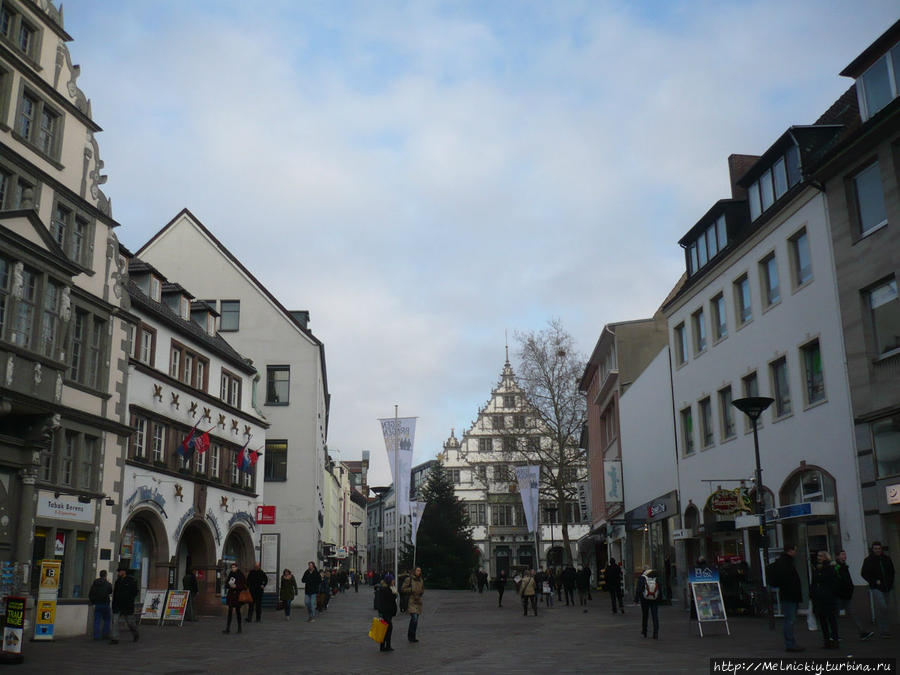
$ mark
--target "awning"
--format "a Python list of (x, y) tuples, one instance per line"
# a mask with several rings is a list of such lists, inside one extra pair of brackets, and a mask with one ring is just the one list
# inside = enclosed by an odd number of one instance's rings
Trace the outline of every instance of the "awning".
[[(805, 502), (803, 503), (782, 506), (775, 509), (766, 509), (766, 523), (782, 522), (790, 520), (835, 517), (835, 502)], [(759, 526), (759, 518), (757, 514), (736, 516), (735, 523), (735, 529), (745, 529)]]

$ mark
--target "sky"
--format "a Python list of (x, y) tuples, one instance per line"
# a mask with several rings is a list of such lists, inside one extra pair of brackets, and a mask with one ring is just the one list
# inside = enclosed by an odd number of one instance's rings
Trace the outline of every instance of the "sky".
[(900, 16), (896, 0), (760, 0), (693, 2), (570, 1), (366, 2), (279, 0), (68, 0), (63, 8), (73, 62), (82, 66), (78, 84), (91, 101), (94, 120), (105, 130), (97, 136), (120, 241), (134, 251), (186, 206), (290, 309), (310, 310), (310, 328), (325, 345), (331, 406), (328, 445), (336, 459), (352, 460), (371, 450), (370, 486), (391, 482), (378, 417), (418, 416), (414, 462), (434, 458), (453, 428), (458, 438), (470, 427), (501, 375), (507, 340), (514, 368), (518, 350), (516, 335), (545, 328), (550, 319), (560, 319), (587, 357), (606, 323), (652, 316), (684, 270), (683, 253), (676, 241), (719, 199), (730, 197), (727, 158), (731, 153), (762, 154), (790, 124), (811, 124), (853, 83), (837, 74)]

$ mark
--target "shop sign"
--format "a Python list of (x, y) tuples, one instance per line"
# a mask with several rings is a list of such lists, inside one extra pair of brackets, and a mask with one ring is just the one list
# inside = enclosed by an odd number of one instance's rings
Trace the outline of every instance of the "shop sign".
[(584, 481), (576, 483), (576, 487), (580, 512), (581, 510), (582, 520), (590, 520), (592, 509), (592, 496), (589, 482)]
[(337, 548), (335, 557), (339, 559), (346, 559), (348, 556), (347, 548), (342, 546)]
[(56, 534), (54, 546), (54, 556), (61, 557), (65, 555), (65, 539), (66, 535), (65, 532), (59, 531)]
[(158, 590), (148, 589), (145, 593), (142, 606), (140, 621), (151, 621), (157, 624), (162, 617), (167, 590)]
[(896, 505), (900, 504), (900, 484), (894, 484), (896, 485), (886, 486), (886, 493), (887, 503), (890, 505)]
[(47, 593), (56, 593), (58, 590), (61, 561), (51, 560), (41, 560), (39, 593)]
[(276, 506), (272, 505), (258, 505), (256, 508), (256, 523), (262, 525), (270, 525), (276, 523)]
[(8, 596), (5, 599), (5, 619), (3, 627), (2, 645), (0, 649), (3, 653), (13, 655), (21, 658), (25, 618), (26, 598), (22, 597)]
[(54, 493), (41, 490), (39, 494), (36, 516), (85, 523), (93, 523), (95, 519), (95, 502), (92, 500), (87, 503), (79, 502), (77, 496), (67, 495), (54, 496)]
[(623, 502), (622, 485), (622, 464), (621, 460), (604, 460), (604, 478), (605, 500), (608, 504), (611, 503)]
[(708, 498), (705, 507), (714, 513), (726, 515), (738, 514), (752, 511), (749, 497), (742, 488), (736, 488), (732, 490), (726, 490), (722, 489), (714, 491)]
[(653, 518), (666, 512), (667, 508), (665, 503), (660, 502), (653, 504), (649, 505), (647, 510), (648, 518), (652, 519)]
[(35, 632), (36, 639), (45, 639), (53, 637), (54, 632), (56, 605), (56, 600), (38, 600), (36, 609)]

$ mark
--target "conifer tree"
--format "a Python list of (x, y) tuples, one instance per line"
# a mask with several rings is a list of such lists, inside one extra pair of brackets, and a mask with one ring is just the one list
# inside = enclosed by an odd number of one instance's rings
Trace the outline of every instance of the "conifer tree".
[[(469, 577), (478, 562), (470, 526), (460, 501), (455, 494), (452, 482), (441, 464), (437, 463), (431, 471), (422, 492), (426, 505), (418, 531), (417, 540), (416, 565), (421, 567), (430, 587), (443, 588), (466, 588)], [(405, 547), (401, 560), (405, 568), (412, 567), (413, 547)]]

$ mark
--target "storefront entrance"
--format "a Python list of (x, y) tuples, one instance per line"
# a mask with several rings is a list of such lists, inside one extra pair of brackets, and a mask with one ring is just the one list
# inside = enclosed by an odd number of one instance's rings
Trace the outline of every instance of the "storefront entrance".
[(219, 602), (215, 592), (215, 578), (217, 570), (213, 537), (208, 526), (200, 519), (187, 524), (177, 546), (176, 555), (175, 584), (177, 588), (184, 588), (184, 578), (189, 568), (193, 570), (198, 582), (199, 591), (195, 599), (195, 610), (200, 612), (218, 609)]
[(119, 555), (120, 561), (128, 566), (138, 584), (139, 590), (139, 601), (143, 599), (144, 592), (149, 588), (156, 589), (168, 589), (168, 575), (169, 553), (167, 536), (162, 522), (156, 513), (148, 509), (143, 509), (135, 512), (130, 521), (126, 524), (121, 537)]

